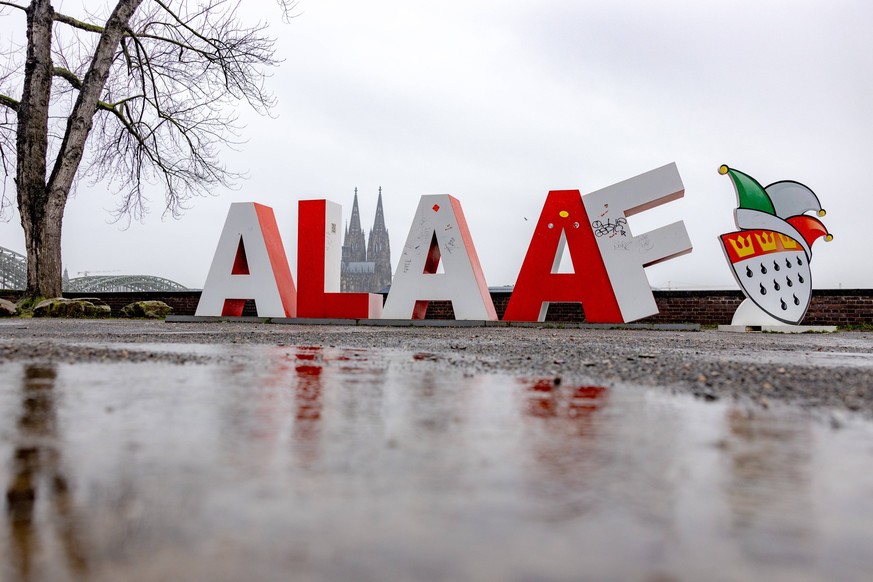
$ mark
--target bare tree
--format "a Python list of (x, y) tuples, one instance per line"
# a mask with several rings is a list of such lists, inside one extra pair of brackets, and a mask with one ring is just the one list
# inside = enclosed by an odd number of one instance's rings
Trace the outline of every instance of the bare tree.
[[(236, 138), (236, 117), (230, 105), (241, 100), (260, 112), (269, 111), (274, 99), (262, 88), (266, 68), (276, 65), (273, 40), (265, 35), (265, 24), (243, 25), (240, 19), (240, 2), (227, 0), (117, 0), (109, 13), (77, 18), (55, 11), (50, 0), (33, 0), (28, 3), (0, 0), (0, 14), (25, 13), (27, 26), (24, 66), (14, 47), (0, 53), (0, 167), (3, 173), (2, 207), (8, 210), (7, 181), (13, 175), (18, 207), (25, 236), (27, 260), (27, 297), (52, 297), (61, 295), (61, 228), (65, 206), (79, 176), (107, 181), (120, 197), (117, 214), (139, 219), (147, 209), (143, 186), (157, 182), (164, 188), (166, 211), (176, 217), (190, 197), (233, 182), (238, 175), (225, 168), (217, 157), (223, 145)], [(284, 17), (290, 17), (295, 1), (278, 0)]]

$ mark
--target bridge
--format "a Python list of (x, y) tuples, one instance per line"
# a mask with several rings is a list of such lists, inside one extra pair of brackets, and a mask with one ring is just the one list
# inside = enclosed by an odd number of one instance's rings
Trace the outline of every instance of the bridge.
[(5, 289), (24, 289), (26, 286), (26, 259), (24, 256), (0, 246), (0, 288)]
[[(62, 289), (66, 292), (88, 293), (117, 292), (145, 292), (182, 291), (189, 290), (184, 286), (169, 279), (147, 275), (117, 275), (111, 276), (94, 275), (73, 278), (64, 280)], [(26, 257), (8, 249), (0, 247), (0, 289), (17, 290), (26, 288)]]

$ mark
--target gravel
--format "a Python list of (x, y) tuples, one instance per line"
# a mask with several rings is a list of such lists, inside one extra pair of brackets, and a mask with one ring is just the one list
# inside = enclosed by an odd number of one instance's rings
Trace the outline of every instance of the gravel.
[(790, 403), (809, 408), (847, 410), (873, 418), (873, 332), (843, 332), (832, 334), (740, 334), (707, 330), (694, 332), (635, 330), (565, 329), (546, 326), (535, 328), (407, 328), (283, 325), (236, 322), (200, 323), (169, 323), (157, 321), (34, 319), (14, 319), (0, 322), (0, 361), (99, 362), (161, 362), (171, 364), (211, 364), (240, 358), (231, 349), (212, 353), (193, 346), (167, 350), (166, 344), (280, 345), (395, 350), (412, 354), (405, 366), (433, 366), (462, 373), (499, 373), (552, 378), (595, 385), (631, 384), (693, 394), (706, 401), (733, 399), (766, 407), (779, 403)]

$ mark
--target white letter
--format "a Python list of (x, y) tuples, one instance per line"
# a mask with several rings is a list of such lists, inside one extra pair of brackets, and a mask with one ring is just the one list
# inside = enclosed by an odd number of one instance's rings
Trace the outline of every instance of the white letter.
[[(383, 319), (424, 319), (428, 300), (451, 300), (456, 319), (497, 320), (496, 314), (459, 200), (447, 195), (427, 195), (422, 196), (383, 310)], [(440, 259), (444, 260), (444, 274), (436, 274)]]
[(254, 203), (233, 203), (230, 208), (196, 312), (196, 316), (240, 316), (246, 299), (254, 299), (259, 317), (296, 317), (296, 291), (272, 208)]

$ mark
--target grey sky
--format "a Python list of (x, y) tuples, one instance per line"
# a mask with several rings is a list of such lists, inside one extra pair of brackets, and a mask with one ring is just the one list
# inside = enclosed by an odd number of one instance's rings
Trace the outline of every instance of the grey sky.
[[(155, 189), (149, 218), (124, 230), (106, 221), (114, 200), (104, 187), (83, 185), (68, 207), (64, 233), (64, 260), (72, 277), (83, 271), (155, 274), (195, 287), (202, 286), (230, 202), (255, 201), (274, 207), (292, 265), (296, 266), (296, 201), (322, 196), (343, 204), (345, 219), (350, 215), (352, 192), (358, 186), (365, 229), (372, 224), (378, 187), (382, 185), (395, 265), (421, 194), (449, 193), (461, 200), (489, 285), (513, 284), (548, 190), (579, 188), (584, 194), (675, 160), (686, 186), (686, 198), (631, 219), (633, 233), (684, 219), (694, 247), (693, 253), (647, 270), (654, 287), (736, 287), (716, 237), (732, 230), (735, 201), (730, 179), (716, 172), (722, 162), (744, 171), (766, 184), (787, 178), (803, 182), (816, 192), (829, 213), (823, 220), (836, 239), (814, 244), (813, 279), (816, 287), (869, 287), (873, 282), (873, 262), (868, 259), (866, 223), (873, 215), (867, 175), (873, 130), (873, 53), (866, 38), (873, 20), (873, 4), (864, 1), (598, 2), (545, 0), (534, 4), (476, 0), (438, 2), (302, 0), (298, 17), (283, 25), (272, 0), (245, 1), (244, 9), (272, 21), (282, 63), (267, 83), (279, 99), (273, 120), (244, 111), (246, 144), (224, 157), (229, 166), (250, 172), (238, 190), (195, 201), (181, 220), (161, 220), (161, 195)], [(0, 226), (0, 244), (21, 252), (23, 241), (17, 216)], [(24, 18), (13, 12), (1, 18), (2, 43)]]

